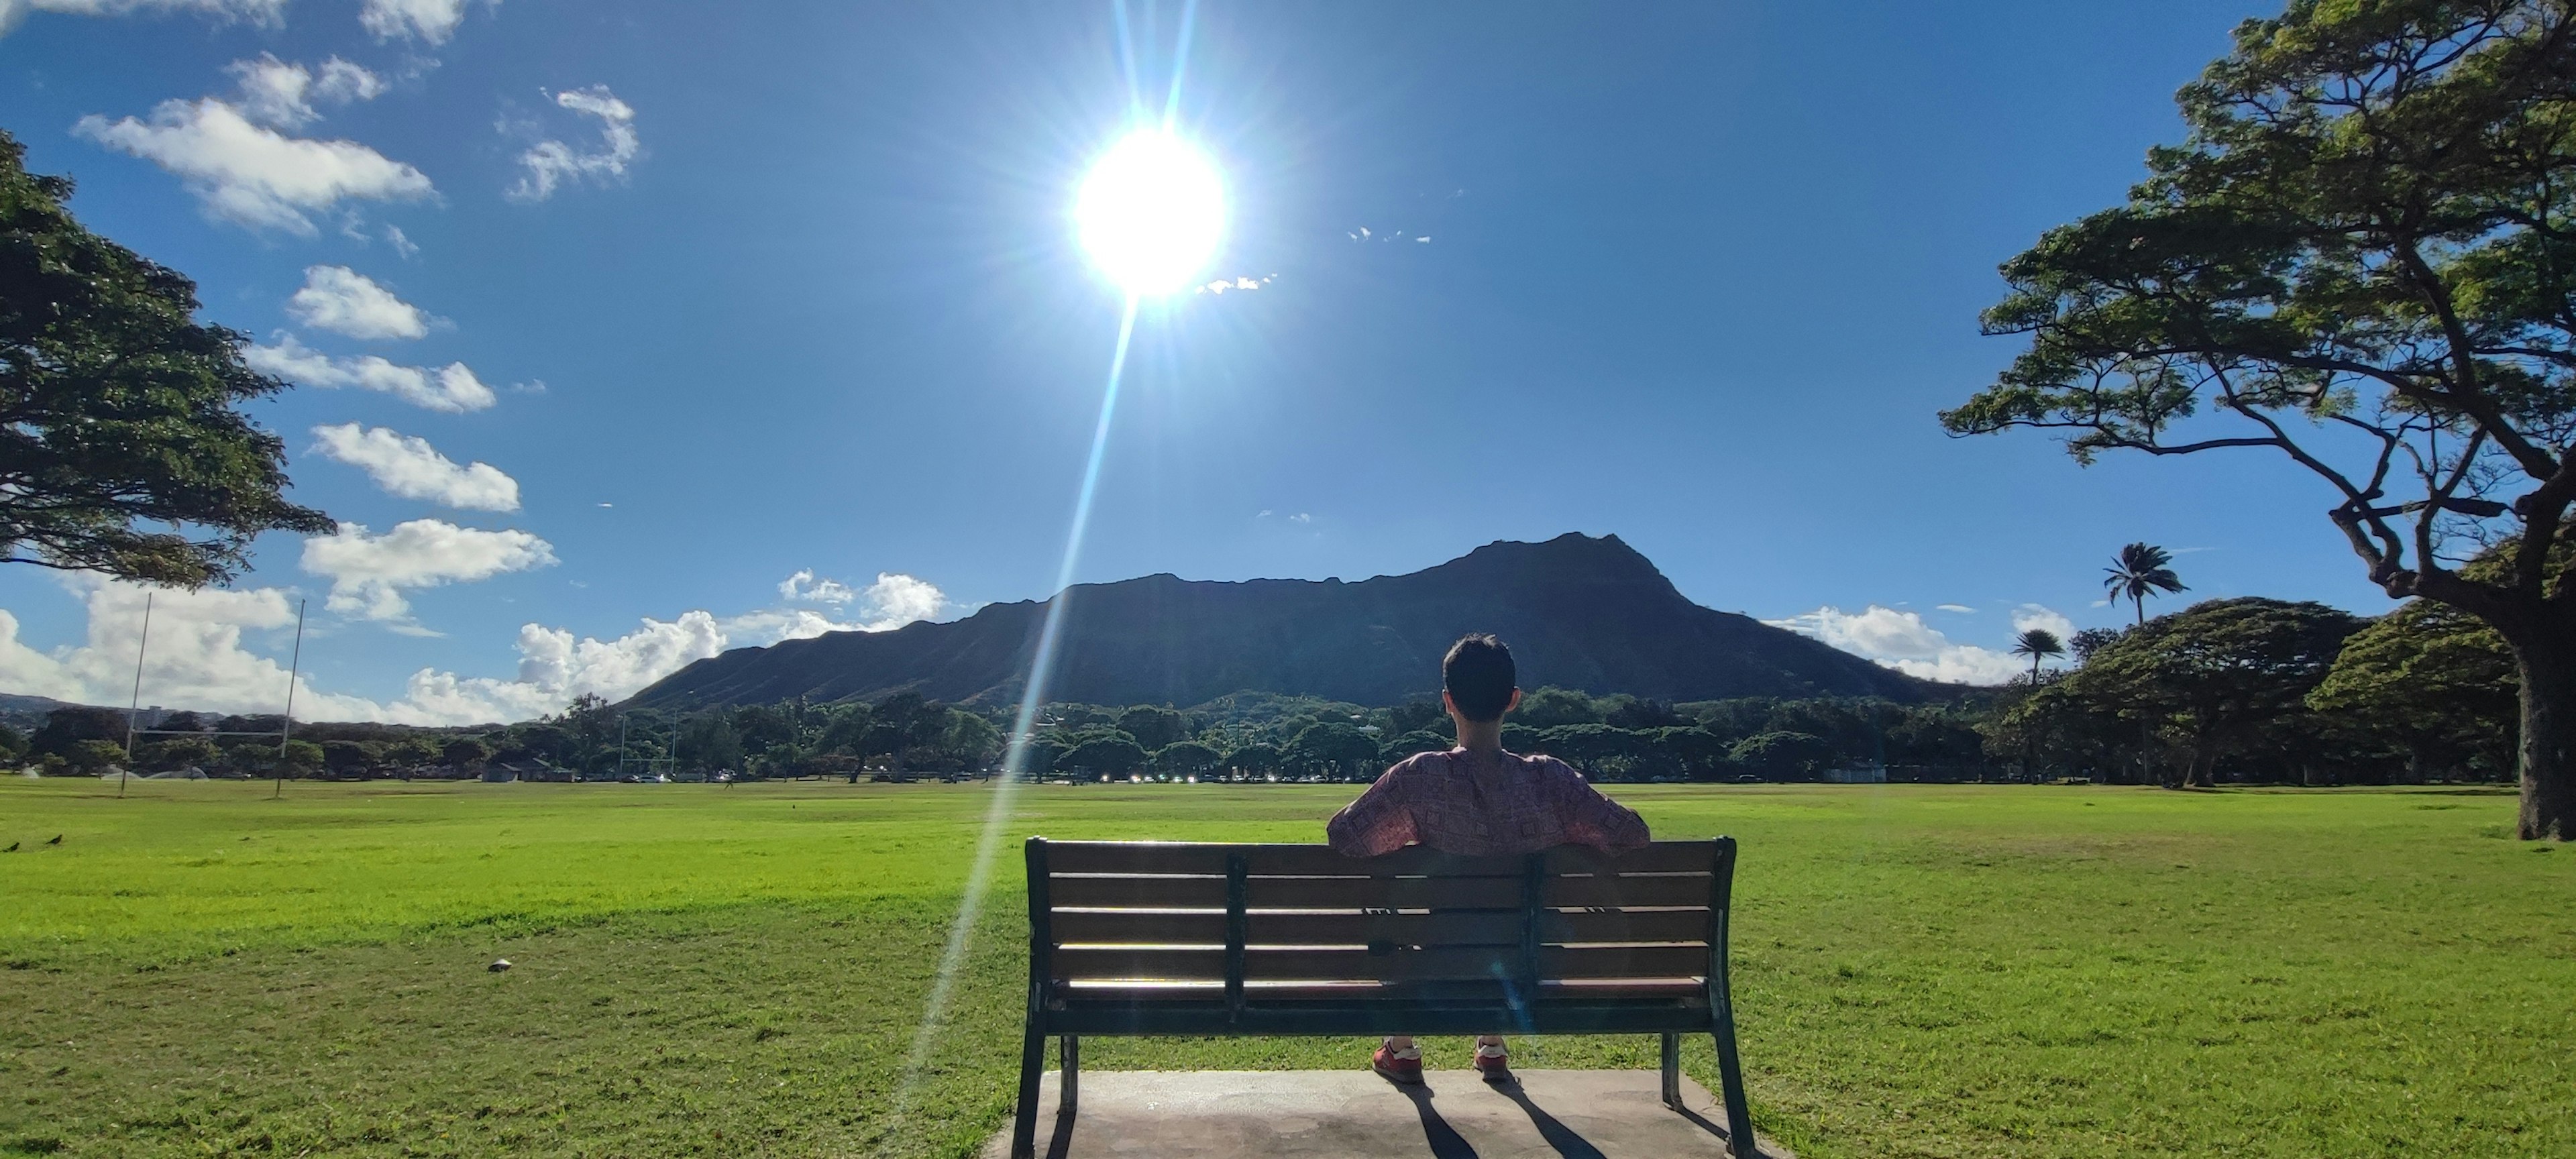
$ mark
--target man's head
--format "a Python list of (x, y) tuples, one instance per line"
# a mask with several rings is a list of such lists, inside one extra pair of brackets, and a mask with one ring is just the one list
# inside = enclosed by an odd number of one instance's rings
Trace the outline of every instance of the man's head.
[(1448, 707), (1463, 720), (1480, 723), (1499, 720), (1517, 700), (1516, 667), (1508, 648), (1492, 634), (1470, 634), (1459, 639), (1449, 650), (1443, 662), (1443, 695)]

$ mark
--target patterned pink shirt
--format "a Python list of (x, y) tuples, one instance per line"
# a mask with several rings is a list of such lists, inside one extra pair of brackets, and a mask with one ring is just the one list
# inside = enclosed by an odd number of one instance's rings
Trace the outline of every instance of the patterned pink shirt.
[(1460, 747), (1446, 752), (1423, 752), (1398, 763), (1328, 822), (1329, 843), (1339, 852), (1353, 857), (1379, 856), (1415, 842), (1462, 857), (1529, 853), (1562, 844), (1581, 844), (1616, 852), (1648, 844), (1648, 828), (1636, 813), (1598, 792), (1570, 767), (1551, 756), (1523, 756), (1504, 751), (1480, 756)]

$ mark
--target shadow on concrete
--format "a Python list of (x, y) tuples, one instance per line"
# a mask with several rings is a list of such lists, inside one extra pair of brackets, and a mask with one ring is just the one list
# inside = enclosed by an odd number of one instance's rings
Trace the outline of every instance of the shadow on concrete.
[(1427, 1087), (1419, 1084), (1392, 1084), (1412, 1103), (1419, 1117), (1427, 1144), (1434, 1159), (1478, 1159), (1475, 1150), (1440, 1114), (1432, 1105), (1433, 1095)]
[(1517, 1105), (1529, 1118), (1545, 1142), (1556, 1150), (1565, 1159), (1606, 1159), (1603, 1152), (1532, 1101), (1518, 1080), (1495, 1085), (1493, 1089)]
[[(1724, 1127), (1687, 1106), (1672, 1109), (1680, 1117), (1686, 1119), (1711, 1135), (1720, 1139), (1726, 1140), (1730, 1156), (1735, 1153), (1734, 1140)], [(1749, 1159), (1766, 1159), (1758, 1143), (1752, 1149)]]
[(1043, 1154), (1047, 1159), (1067, 1159), (1077, 1118), (1076, 1114), (1059, 1107), (1054, 1119), (1054, 1128)]

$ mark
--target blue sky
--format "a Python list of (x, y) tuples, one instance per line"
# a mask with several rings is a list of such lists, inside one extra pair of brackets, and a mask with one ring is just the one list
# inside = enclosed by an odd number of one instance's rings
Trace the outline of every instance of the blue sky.
[[(38, 171), (72, 174), (83, 221), (198, 280), (207, 318), (253, 334), (265, 365), (307, 383), (258, 411), (289, 443), (296, 497), (354, 526), (314, 542), (272, 535), (235, 591), (157, 598), (146, 702), (234, 708), (275, 702), (297, 598), (311, 599), (299, 714), (464, 722), (545, 712), (581, 690), (618, 696), (700, 654), (833, 625), (877, 626), (1050, 592), (1122, 304), (1076, 249), (1068, 213), (1085, 166), (1127, 127), (1128, 94), (1110, 5), (539, 4), (521, 0), (0, 0), (0, 116)], [(1489, 541), (1615, 531), (1701, 603), (1784, 622), (1923, 673), (1994, 679), (2016, 622), (2085, 626), (2127, 615), (2096, 604), (2102, 565), (2130, 539), (2171, 546), (2195, 595), (2263, 594), (2385, 609), (2320, 513), (2328, 498), (2286, 464), (2259, 456), (2076, 466), (2045, 436), (1948, 439), (1933, 414), (1979, 388), (2016, 347), (1975, 332), (2004, 260), (2051, 225), (2115, 202), (2178, 125), (2169, 99), (2258, 7), (2165, 0), (2090, 4), (1711, 4), (1205, 5), (1198, 12), (1176, 121), (1224, 170), (1230, 228), (1206, 275), (1259, 285), (1145, 304), (1078, 577), (1361, 577), (1434, 565)], [(130, 680), (139, 591), (23, 567), (0, 570), (0, 689), (121, 702)], [(1131, 8), (1143, 85), (1163, 93), (1181, 10)]]

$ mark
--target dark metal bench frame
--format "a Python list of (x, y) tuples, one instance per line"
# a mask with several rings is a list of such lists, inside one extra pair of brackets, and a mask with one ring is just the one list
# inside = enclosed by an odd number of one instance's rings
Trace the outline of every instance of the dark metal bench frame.
[[(1704, 985), (1688, 996), (1537, 996), (1545, 852), (1522, 857), (1518, 985), (1404, 986), (1342, 998), (1270, 1000), (1246, 996), (1246, 864), (1252, 852), (1281, 846), (1156, 843), (1055, 843), (1033, 836), (1025, 845), (1030, 931), (1026, 1025), (1011, 1156), (1032, 1159), (1046, 1038), (1060, 1038), (1060, 1120), (1077, 1113), (1080, 1039), (1084, 1036), (1263, 1036), (1540, 1034), (1659, 1034), (1661, 1041), (1661, 1093), (1666, 1105), (1681, 1110), (1679, 1043), (1681, 1033), (1711, 1033), (1719, 1067), (1730, 1149), (1739, 1157), (1756, 1154), (1738, 1050), (1728, 977), (1727, 930), (1736, 842), (1730, 837), (1658, 845), (1706, 847), (1709, 878)], [(1069, 998), (1055, 968), (1049, 845), (1117, 846), (1143, 857), (1226, 851), (1225, 977), (1221, 1000), (1204, 990), (1167, 997), (1130, 995), (1112, 1000)], [(1350, 859), (1354, 870), (1371, 864), (1365, 859)]]

